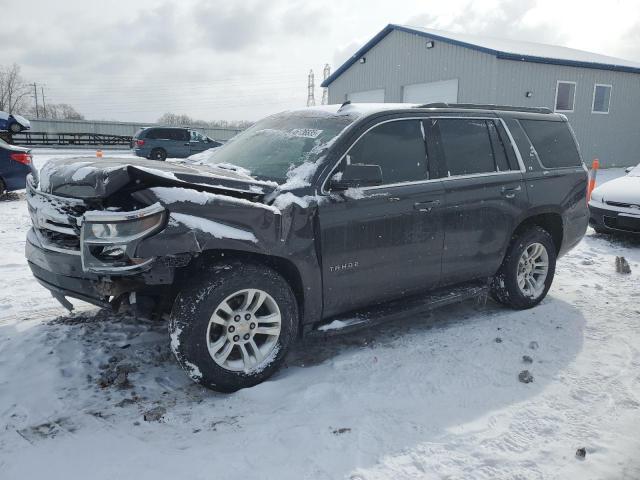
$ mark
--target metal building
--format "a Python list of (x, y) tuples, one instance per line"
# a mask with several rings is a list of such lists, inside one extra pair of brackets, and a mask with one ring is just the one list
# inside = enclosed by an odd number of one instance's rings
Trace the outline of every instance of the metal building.
[(393, 102), (426, 103), (436, 102), (485, 103), (519, 106), (543, 106), (566, 115), (575, 131), (586, 163), (597, 157), (603, 166), (625, 166), (640, 163), (640, 63), (568, 48), (534, 43), (491, 38), (390, 24), (368, 42), (321, 84), (329, 88), (329, 103), (356, 102)]

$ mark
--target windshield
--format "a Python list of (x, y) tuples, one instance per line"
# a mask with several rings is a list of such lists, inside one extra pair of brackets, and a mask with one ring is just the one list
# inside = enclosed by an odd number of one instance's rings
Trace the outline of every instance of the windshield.
[(305, 162), (314, 162), (336, 136), (353, 121), (352, 117), (331, 115), (320, 111), (310, 111), (308, 112), (287, 112), (272, 116), (260, 121), (234, 138), (223, 146), (215, 150), (207, 162), (212, 165), (221, 164), (237, 166), (247, 170), (255, 177), (282, 183), (286, 180), (288, 171)]

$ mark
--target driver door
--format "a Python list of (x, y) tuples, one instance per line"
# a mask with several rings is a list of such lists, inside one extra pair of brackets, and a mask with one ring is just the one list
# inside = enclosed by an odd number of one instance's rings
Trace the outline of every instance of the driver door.
[(382, 171), (383, 185), (339, 191), (331, 191), (328, 200), (319, 204), (324, 304), (324, 317), (330, 316), (435, 287), (440, 279), (443, 242), (443, 223), (442, 210), (444, 191), (441, 180), (429, 180), (426, 143), (421, 121), (413, 119), (396, 119), (373, 127), (352, 145), (342, 163), (379, 165)]
[(190, 150), (191, 154), (199, 153), (204, 151), (210, 148), (207, 138), (202, 136), (199, 132), (195, 131), (190, 131)]

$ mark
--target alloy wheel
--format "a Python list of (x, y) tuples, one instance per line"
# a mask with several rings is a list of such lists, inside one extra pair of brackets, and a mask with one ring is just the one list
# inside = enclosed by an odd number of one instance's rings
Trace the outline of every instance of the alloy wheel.
[(545, 283), (547, 278), (549, 266), (549, 257), (545, 246), (540, 243), (533, 243), (524, 250), (518, 262), (517, 279), (518, 286), (523, 295), (532, 299), (536, 299), (542, 295), (545, 289)]
[(273, 358), (280, 334), (282, 321), (280, 309), (273, 297), (263, 290), (255, 289), (244, 289), (236, 292), (224, 299), (215, 309), (210, 319), (207, 331), (207, 344), (210, 356), (220, 367), (233, 372), (247, 372), (259, 370), (268, 364)]

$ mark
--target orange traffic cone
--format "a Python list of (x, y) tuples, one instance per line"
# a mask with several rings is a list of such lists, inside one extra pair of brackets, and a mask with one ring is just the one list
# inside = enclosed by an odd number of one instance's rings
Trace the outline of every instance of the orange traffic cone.
[(591, 195), (596, 186), (597, 172), (599, 168), (599, 161), (597, 158), (593, 160), (592, 165), (591, 171), (589, 175), (588, 189), (587, 194), (587, 201), (591, 200)]

